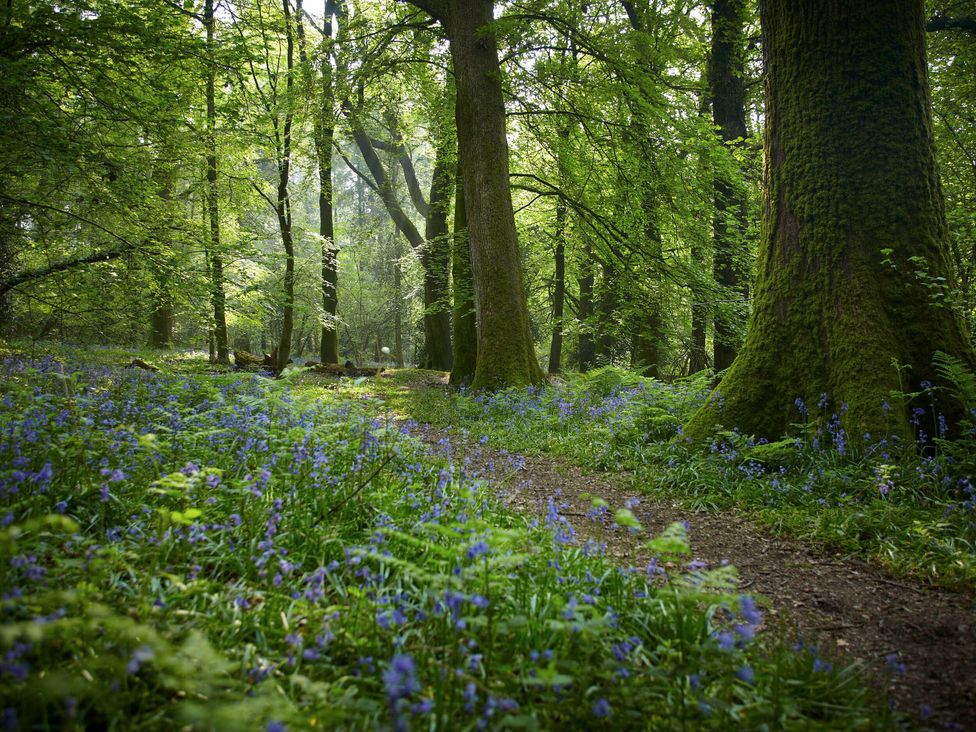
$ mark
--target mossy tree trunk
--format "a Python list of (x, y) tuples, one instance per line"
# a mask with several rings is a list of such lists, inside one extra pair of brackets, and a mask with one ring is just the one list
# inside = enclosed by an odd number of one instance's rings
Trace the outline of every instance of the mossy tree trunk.
[(446, 141), (442, 139), (436, 149), (425, 227), (425, 241), (421, 256), (422, 267), (424, 274), (424, 327), (426, 351), (425, 367), (438, 370), (451, 370), (453, 358), (451, 336), (449, 279), (451, 259), (451, 246), (448, 222), (451, 194), (454, 183), (449, 164), (454, 155)]
[(478, 327), (477, 365), (472, 387), (494, 389), (514, 385), (537, 383), (543, 378), (534, 350), (525, 295), (509, 182), (509, 167), (504, 108), (497, 44), (493, 28), (493, 0), (415, 0), (414, 4), (428, 11), (443, 23), (449, 38), (457, 88), (456, 111), (460, 167), (462, 172)]
[[(923, 0), (862, 0), (853, 4), (822, 0), (765, 0), (761, 9), (766, 60), (767, 111), (765, 200), (753, 315), (749, 334), (740, 354), (710, 399), (686, 427), (686, 435), (702, 440), (717, 423), (760, 436), (778, 439), (799, 416), (793, 400), (815, 404), (825, 392), (855, 441), (869, 432), (874, 439), (887, 432), (908, 433), (907, 405), (891, 401), (891, 391), (915, 389), (923, 380), (938, 381), (931, 363), (937, 349), (976, 364), (960, 315), (943, 298), (950, 273), (946, 253), (947, 236), (940, 185), (935, 166), (924, 42)], [(901, 378), (892, 363), (912, 366)], [(887, 417), (882, 403), (887, 399), (895, 410)], [(951, 416), (951, 403), (940, 407)]]
[[(718, 129), (720, 140), (727, 145), (739, 144), (748, 134), (745, 116), (745, 20), (746, 13), (745, 0), (713, 0), (711, 12), (712, 40), (707, 73), (709, 85), (713, 122)], [(734, 177), (720, 170), (713, 180), (714, 203), (713, 234), (714, 253), (713, 273), (726, 298), (735, 299), (742, 295), (742, 284), (746, 279), (741, 264), (746, 226), (746, 208), (745, 193)], [(724, 370), (731, 365), (738, 351), (734, 305), (715, 309), (714, 364), (715, 370)]]
[(471, 384), (475, 374), (477, 359), (477, 330), (473, 294), (473, 285), (471, 271), (471, 257), (467, 232), (462, 177), (458, 174), (456, 184), (452, 257), (453, 305), (453, 365), (450, 377), (450, 385), (455, 386)]

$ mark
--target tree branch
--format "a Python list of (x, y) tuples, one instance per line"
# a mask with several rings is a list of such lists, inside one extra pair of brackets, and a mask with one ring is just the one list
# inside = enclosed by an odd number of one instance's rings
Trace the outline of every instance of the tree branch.
[(80, 266), (113, 260), (132, 250), (128, 248), (124, 248), (105, 252), (98, 252), (82, 257), (58, 262), (43, 268), (25, 271), (0, 281), (0, 298), (21, 285), (35, 280), (44, 278), (53, 274)]
[(409, 0), (409, 3), (419, 8), (443, 23), (445, 23), (448, 15), (448, 5), (446, 0)]
[(926, 31), (931, 32), (935, 32), (947, 30), (960, 30), (972, 34), (976, 34), (976, 18), (967, 16), (957, 17), (951, 17), (940, 15), (935, 15), (926, 23)]

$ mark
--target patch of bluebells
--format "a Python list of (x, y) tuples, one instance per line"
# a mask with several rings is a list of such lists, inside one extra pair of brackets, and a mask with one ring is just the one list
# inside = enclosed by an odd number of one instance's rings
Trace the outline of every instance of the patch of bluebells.
[[(680, 699), (663, 688), (678, 675), (647, 672), (675, 662), (657, 649), (669, 626), (665, 611), (687, 613), (708, 626), (707, 608), (678, 600), (673, 589), (662, 590), (663, 568), (612, 567), (600, 546), (579, 540), (559, 498), (550, 501), (536, 525), (498, 510), (484, 481), (473, 482), (449, 441), (437, 462), (422, 454), (408, 427), (370, 413), (376, 405), (323, 399), (302, 401), (260, 379), (233, 376), (217, 380), (93, 369), (72, 369), (68, 412), (55, 366), (30, 375), (13, 363), (1, 367), (34, 387), (4, 394), (16, 408), (0, 415), (0, 456), (11, 459), (0, 472), (6, 491), (0, 495), (10, 525), (54, 513), (78, 521), (64, 542), (25, 546), (5, 559), (4, 618), (67, 629), (77, 608), (33, 610), (50, 589), (85, 582), (100, 586), (106, 604), (172, 630), (192, 618), (231, 661), (243, 664), (241, 698), (267, 692), (268, 679), (296, 675), (333, 686), (340, 706), (344, 697), (384, 700), (385, 727), (431, 726), (421, 718), (442, 713), (478, 729), (499, 726), (526, 706), (542, 721), (576, 719), (584, 728), (595, 718), (621, 719), (631, 690), (657, 686), (654, 697)], [(639, 423), (627, 400), (658, 404), (667, 387), (646, 384), (606, 396), (578, 393), (570, 409), (554, 405), (547, 390), (530, 390), (518, 405), (483, 399), (522, 418), (550, 409), (567, 421), (594, 419), (611, 429)], [(104, 678), (105, 688), (126, 695), (170, 656), (161, 641), (119, 643), (114, 650), (122, 678)], [(39, 670), (71, 665), (48, 647), (43, 665), (35, 647), (7, 650), (0, 683), (29, 684)], [(729, 632), (739, 668), (750, 667), (751, 641), (762, 619), (758, 610), (742, 598)], [(304, 728), (305, 719), (287, 717), (308, 704), (305, 682), (279, 684), (292, 698), (262, 722), (269, 729)], [(703, 668), (725, 653), (707, 640), (688, 652)], [(131, 577), (147, 577), (147, 583), (109, 581), (120, 562), (131, 562)], [(163, 693), (138, 707), (152, 710), (170, 704), (173, 696)], [(734, 693), (735, 674), (729, 671), (722, 682)], [(359, 708), (352, 702), (341, 712), (355, 718)], [(83, 637), (94, 653), (103, 640)]]

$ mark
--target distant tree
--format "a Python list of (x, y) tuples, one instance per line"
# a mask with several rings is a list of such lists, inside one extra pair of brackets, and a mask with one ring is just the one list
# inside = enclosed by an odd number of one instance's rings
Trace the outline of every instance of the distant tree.
[[(794, 399), (815, 405), (825, 393), (853, 439), (909, 431), (909, 405), (892, 399), (892, 392), (916, 390), (923, 381), (938, 382), (932, 356), (940, 350), (976, 365), (959, 313), (948, 297), (950, 272), (942, 194), (936, 171), (924, 43), (923, 0), (869, 0), (840, 4), (823, 0), (766, 0), (762, 6), (767, 98), (766, 160), (768, 173), (754, 307), (749, 334), (731, 369), (685, 430), (688, 435), (702, 440), (717, 423), (767, 438), (779, 438), (798, 417)], [(959, 416), (948, 401), (939, 406), (949, 416)], [(911, 366), (907, 375), (895, 365)]]

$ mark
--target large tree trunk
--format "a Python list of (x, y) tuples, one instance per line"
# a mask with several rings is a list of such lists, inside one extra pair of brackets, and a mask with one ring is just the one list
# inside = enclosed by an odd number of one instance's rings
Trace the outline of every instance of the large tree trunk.
[(510, 190), (505, 116), (496, 39), (492, 27), (493, 0), (449, 0), (444, 21), (448, 31), (456, 78), (457, 92), (456, 114), (460, 161), (471, 250), (475, 300), (479, 329), (477, 364), (473, 387), (493, 389), (512, 385), (536, 383), (542, 379), (532, 340)]
[(466, 224), (465, 206), (462, 179), (460, 174), (457, 178), (455, 200), (453, 250), (453, 365), (450, 377), (450, 385), (455, 386), (468, 385), (473, 380), (476, 368), (478, 341), (471, 272), (471, 257)]
[(216, 363), (229, 364), (229, 350), (225, 308), (226, 304), (223, 277), (223, 263), (220, 245), (220, 226), (218, 192), (218, 167), (216, 141), (215, 79), (214, 0), (204, 0), (204, 24), (206, 31), (207, 64), (206, 81), (206, 155), (207, 177), (206, 201), (209, 224), (209, 238), (211, 290), (211, 302), (213, 313), (213, 331)]
[[(937, 349), (976, 364), (959, 315), (941, 296), (951, 274), (946, 255), (947, 236), (940, 185), (935, 166), (924, 42), (923, 0), (864, 0), (852, 4), (823, 0), (766, 0), (762, 6), (767, 93), (766, 179), (762, 237), (751, 329), (742, 350), (708, 403), (693, 418), (684, 433), (700, 441), (718, 424), (768, 438), (779, 438), (799, 416), (794, 399), (814, 406), (825, 392), (856, 445), (867, 432), (875, 439), (889, 432), (908, 434), (908, 405), (892, 400), (892, 391), (913, 391), (923, 380), (938, 381), (931, 362)], [(939, 405), (945, 414), (958, 416), (958, 409), (950, 403)], [(894, 364), (911, 365), (911, 371), (897, 371)], [(894, 408), (887, 417), (884, 401)]]
[[(713, 119), (723, 143), (734, 144), (748, 135), (745, 114), (745, 0), (715, 0), (712, 4), (712, 42), (707, 73), (710, 89)], [(715, 210), (713, 224), (714, 259), (713, 273), (726, 298), (733, 300), (742, 294), (741, 282), (746, 280), (740, 264), (746, 226), (746, 204), (744, 191), (730, 176), (719, 173), (713, 180)], [(728, 369), (737, 354), (738, 346), (734, 319), (737, 308), (731, 303), (715, 309), (714, 367), (718, 370)]]

